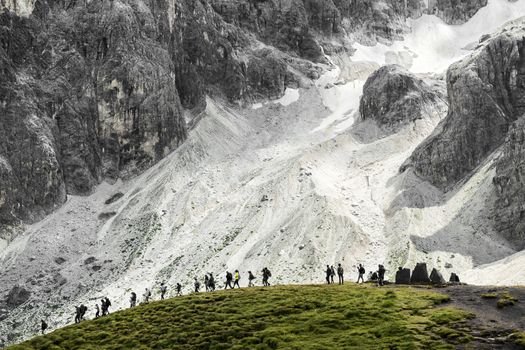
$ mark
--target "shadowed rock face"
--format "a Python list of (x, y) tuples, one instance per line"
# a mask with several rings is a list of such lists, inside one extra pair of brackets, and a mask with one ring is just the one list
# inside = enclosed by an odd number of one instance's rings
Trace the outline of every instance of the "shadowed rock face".
[(368, 78), (364, 86), (359, 110), (363, 120), (374, 119), (382, 129), (388, 132), (396, 132), (402, 127), (426, 116), (432, 113), (444, 113), (446, 109), (444, 84), (435, 81), (432, 85), (427, 84), (424, 80), (412, 74), (402, 67), (397, 65), (382, 66)]
[(451, 66), (447, 73), (447, 84), (449, 104), (449, 114), (432, 135), (416, 149), (405, 166), (412, 166), (418, 175), (441, 189), (447, 190), (463, 179), (485, 159), (488, 155), (502, 144), (512, 123), (525, 112), (525, 55), (523, 37), (525, 33), (522, 29), (516, 28), (505, 31), (491, 40), (471, 56)]
[(461, 24), (467, 21), (481, 8), (487, 5), (488, 0), (429, 0), (429, 11), (435, 14), (449, 24)]

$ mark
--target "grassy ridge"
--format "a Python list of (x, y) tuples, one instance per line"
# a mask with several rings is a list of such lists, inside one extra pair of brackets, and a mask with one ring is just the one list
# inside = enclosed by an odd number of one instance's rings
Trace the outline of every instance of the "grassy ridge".
[(8, 348), (12, 350), (45, 349), (259, 349), (421, 349), (455, 349), (449, 342), (469, 342), (469, 335), (456, 330), (457, 326), (472, 315), (458, 309), (435, 307), (449, 299), (444, 295), (424, 290), (405, 287), (393, 287), (379, 288), (354, 284), (342, 286), (283, 286), (267, 288), (256, 288), (196, 294), (142, 305), (133, 309), (117, 312), (105, 317), (66, 327)]

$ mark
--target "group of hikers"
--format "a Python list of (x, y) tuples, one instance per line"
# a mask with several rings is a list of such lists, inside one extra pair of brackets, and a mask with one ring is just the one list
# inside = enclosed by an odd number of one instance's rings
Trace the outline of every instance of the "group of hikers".
[[(335, 269), (334, 266), (326, 265), (326, 280), (327, 284), (334, 284), (334, 278), (337, 273), (339, 285), (344, 284), (344, 270), (340, 262)], [(235, 270), (233, 274), (226, 270), (224, 289), (234, 289), (236, 286), (241, 289), (240, 284), (241, 276), (239, 270)], [(367, 280), (377, 282), (378, 286), (384, 285), (384, 278), (386, 270), (383, 265), (378, 265), (378, 270), (369, 273)], [(101, 299), (101, 305), (95, 304), (95, 318), (109, 314), (109, 307), (112, 305), (110, 299), (106, 297)], [(204, 284), (207, 292), (212, 292), (216, 290), (216, 284), (215, 279), (212, 273), (207, 273), (204, 278)], [(76, 311), (75, 316), (75, 324), (83, 321), (88, 308), (83, 304), (75, 307)], [(266, 287), (270, 286), (269, 279), (272, 275), (269, 269), (265, 267), (261, 270), (262, 276), (262, 285)], [(363, 265), (359, 264), (357, 267), (358, 278), (356, 283), (365, 283), (364, 278), (366, 271)], [(168, 291), (167, 285), (162, 281), (159, 288), (160, 299), (164, 300)], [(146, 287), (142, 299), (142, 303), (148, 303), (152, 297), (152, 291)], [(135, 307), (138, 302), (137, 294), (132, 291), (129, 302), (131, 308)], [(254, 281), (256, 278), (251, 271), (248, 271), (248, 287), (255, 286)], [(194, 278), (194, 292), (199, 294), (201, 285), (197, 277)], [(176, 296), (182, 296), (182, 284), (176, 283), (175, 288)], [(48, 327), (47, 323), (41, 319), (41, 332), (44, 333)]]
[[(337, 267), (337, 271), (334, 266), (326, 265), (326, 280), (327, 284), (334, 284), (334, 278), (337, 272), (338, 278), (338, 284), (344, 284), (344, 270), (340, 262)], [(378, 270), (370, 273), (367, 279), (371, 281), (377, 282), (378, 286), (384, 286), (384, 278), (386, 270), (383, 265), (379, 264), (378, 266)], [(356, 283), (365, 283), (364, 276), (366, 272), (364, 265), (360, 264), (356, 266), (358, 274), (358, 278)]]

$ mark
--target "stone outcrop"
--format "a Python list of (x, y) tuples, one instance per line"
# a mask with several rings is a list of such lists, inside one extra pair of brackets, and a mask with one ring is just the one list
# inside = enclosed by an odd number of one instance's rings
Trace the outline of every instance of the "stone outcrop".
[(410, 284), (411, 274), (411, 273), (410, 269), (406, 268), (400, 268), (396, 273), (395, 280), (395, 284)]
[(512, 123), (525, 112), (525, 53), (524, 40), (525, 30), (521, 27), (516, 26), (506, 29), (492, 39), (482, 44), (474, 54), (450, 67), (447, 73), (447, 85), (449, 105), (448, 115), (432, 135), (414, 151), (411, 157), (400, 170), (412, 166), (417, 174), (443, 190), (447, 190), (470, 174), (488, 155), (502, 144)]
[(439, 285), (444, 285), (446, 282), (441, 273), (435, 268), (433, 268), (433, 269), (431, 272), (430, 277), (429, 277), (432, 283), (432, 284)]
[(496, 197), (493, 208), (495, 229), (505, 238), (511, 243), (514, 248), (518, 251), (525, 249), (525, 204), (523, 200), (525, 197), (525, 118), (522, 117), (512, 125), (502, 148), (501, 155), (496, 163), (496, 174), (493, 179)]
[(442, 114), (446, 111), (445, 94), (444, 84), (436, 83), (429, 85), (422, 79), (409, 72), (403, 67), (396, 65), (390, 65), (382, 67), (373, 73), (367, 80), (364, 86), (359, 109), (362, 120), (375, 120), (382, 129), (388, 132), (396, 132), (402, 127), (415, 121), (426, 117), (432, 114)]
[(30, 291), (29, 291), (22, 287), (18, 286), (14, 286), (10, 291), (5, 302), (8, 308), (14, 308), (19, 306), (24, 303), (29, 299), (31, 295)]
[(412, 275), (410, 281), (411, 284), (429, 284), (431, 281), (429, 277), (426, 263), (417, 263), (412, 273)]
[(429, 13), (432, 13), (441, 18), (445, 22), (449, 24), (462, 24), (468, 21), (472, 16), (476, 14), (479, 9), (487, 5), (488, 0), (429, 0)]
[(451, 275), (449, 279), (449, 282), (452, 283), (460, 283), (460, 279), (458, 275), (455, 273), (451, 273)]

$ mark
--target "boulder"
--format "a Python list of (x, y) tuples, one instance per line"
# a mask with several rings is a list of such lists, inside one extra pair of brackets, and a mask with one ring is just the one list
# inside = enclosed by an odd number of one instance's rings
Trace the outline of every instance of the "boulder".
[(411, 272), (411, 270), (407, 268), (400, 268), (396, 273), (395, 279), (395, 283), (398, 284), (410, 284)]
[(441, 273), (435, 268), (434, 267), (430, 275), (430, 279), (432, 283), (438, 285), (442, 285), (446, 283), (446, 282)]
[(29, 298), (31, 294), (30, 291), (29, 291), (22, 287), (18, 286), (14, 286), (10, 291), (8, 294), (6, 301), (7, 306), (11, 308), (14, 308), (19, 306), (26, 302)]
[(417, 263), (416, 266), (413, 271), (410, 281), (410, 283), (415, 284), (427, 284), (431, 283), (431, 281), (428, 274), (427, 267), (426, 263)]
[(451, 273), (451, 275), (449, 281), (451, 283), (460, 283), (460, 281), (459, 276), (455, 273)]

